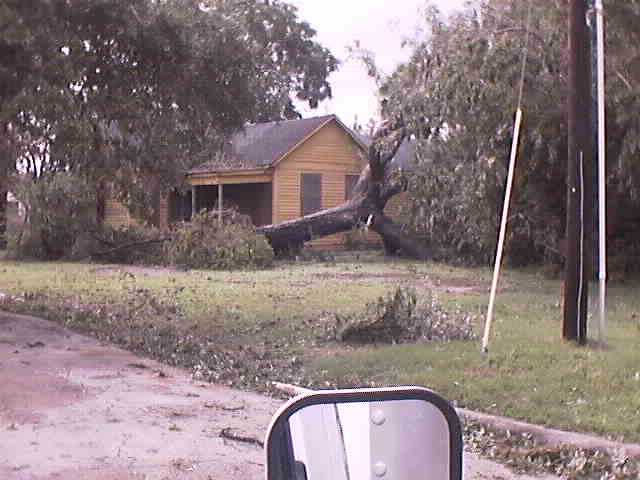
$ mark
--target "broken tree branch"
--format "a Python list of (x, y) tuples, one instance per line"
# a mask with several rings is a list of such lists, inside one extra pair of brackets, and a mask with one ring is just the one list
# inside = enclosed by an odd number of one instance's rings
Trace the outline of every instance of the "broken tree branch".
[(163, 243), (171, 240), (171, 237), (165, 237), (163, 238), (155, 239), (133, 242), (115, 247), (104, 251), (92, 253), (90, 256), (93, 257), (102, 257), (117, 253), (124, 250), (137, 248), (159, 243)]
[(222, 429), (220, 433), (220, 437), (229, 440), (258, 446), (263, 449), (264, 443), (260, 440), (256, 438), (245, 436), (240, 435), (233, 433), (231, 427), (227, 427)]

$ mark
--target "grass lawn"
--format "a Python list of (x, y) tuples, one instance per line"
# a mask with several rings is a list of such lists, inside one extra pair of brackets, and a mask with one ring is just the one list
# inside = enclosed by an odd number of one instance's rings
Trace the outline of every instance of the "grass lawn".
[[(149, 325), (154, 316), (136, 304), (139, 298), (156, 299), (162, 304), (153, 308), (177, 309), (182, 315), (164, 322), (183, 335), (206, 337), (210, 342), (236, 349), (255, 347), (264, 379), (278, 380), (279, 370), (262, 371), (276, 361), (303, 365), (301, 380), (317, 385), (420, 384), (437, 390), (461, 406), (569, 429), (604, 434), (629, 441), (640, 441), (640, 354), (636, 353), (640, 332), (640, 296), (636, 295), (638, 282), (610, 285), (607, 349), (577, 347), (560, 340), (560, 281), (547, 279), (537, 271), (507, 271), (501, 281), (502, 291), (498, 297), (493, 337), (488, 358), (479, 354), (479, 342), (361, 347), (349, 347), (322, 339), (322, 325), (335, 314), (359, 313), (364, 305), (393, 290), (398, 285), (411, 285), (420, 293), (430, 288), (446, 308), (467, 310), (482, 318), (486, 307), (490, 274), (489, 269), (459, 269), (444, 265), (385, 260), (373, 255), (363, 261), (346, 258), (335, 262), (283, 264), (272, 270), (257, 272), (191, 272), (66, 263), (16, 263), (0, 260), (0, 291), (27, 299), (18, 309), (55, 317), (62, 311), (43, 308), (41, 298), (91, 306), (99, 312), (111, 305), (127, 304), (127, 324)], [(100, 328), (101, 317), (93, 318), (91, 328)], [(81, 318), (71, 326), (80, 327)], [(483, 326), (476, 325), (479, 336)]]

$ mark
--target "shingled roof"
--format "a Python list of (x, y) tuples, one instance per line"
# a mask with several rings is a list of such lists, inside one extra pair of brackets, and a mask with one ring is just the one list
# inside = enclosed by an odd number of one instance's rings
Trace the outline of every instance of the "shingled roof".
[(229, 142), (225, 144), (224, 152), (221, 158), (207, 162), (191, 170), (191, 174), (225, 171), (258, 169), (271, 167), (278, 161), (321, 127), (334, 120), (350, 134), (356, 142), (360, 143), (359, 139), (333, 115), (310, 118), (272, 122), (249, 125), (232, 136)]

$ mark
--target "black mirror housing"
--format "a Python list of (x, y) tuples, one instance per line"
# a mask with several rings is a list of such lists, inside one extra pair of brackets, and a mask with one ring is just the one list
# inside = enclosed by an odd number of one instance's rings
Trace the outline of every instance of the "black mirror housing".
[(462, 480), (462, 430), (459, 418), (453, 406), (440, 395), (422, 387), (397, 387), (393, 388), (320, 391), (311, 391), (289, 401), (274, 416), (266, 436), (265, 447), (267, 459), (267, 480), (368, 480), (372, 478), (403, 480)]

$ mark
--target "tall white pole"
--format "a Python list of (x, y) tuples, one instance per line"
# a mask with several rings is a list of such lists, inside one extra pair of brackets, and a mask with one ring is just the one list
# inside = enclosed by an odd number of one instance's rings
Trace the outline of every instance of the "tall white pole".
[(487, 354), (494, 308), (495, 299), (503, 253), (511, 195), (514, 178), (515, 167), (522, 119), (522, 110), (518, 108), (516, 115), (508, 173), (506, 189), (502, 214), (501, 227), (500, 229), (495, 262), (489, 302), (482, 345), (482, 351)]
[(598, 179), (599, 201), (599, 292), (600, 296), (599, 305), (599, 337), (600, 343), (604, 341), (606, 322), (606, 206), (606, 136), (605, 113), (605, 56), (604, 31), (603, 0), (596, 0), (597, 55), (598, 107)]

